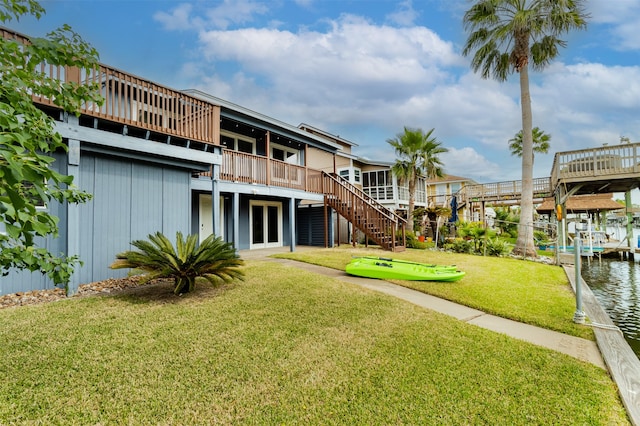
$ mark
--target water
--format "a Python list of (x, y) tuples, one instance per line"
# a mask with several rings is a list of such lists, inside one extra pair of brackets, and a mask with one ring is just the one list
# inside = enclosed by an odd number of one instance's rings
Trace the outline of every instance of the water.
[[(639, 253), (635, 254), (635, 261), (621, 260), (617, 258), (604, 258), (600, 261), (593, 259), (590, 263), (582, 262), (582, 277), (589, 286), (603, 308), (612, 320), (621, 330), (630, 346), (640, 359), (640, 272)], [(640, 230), (634, 228), (634, 243), (637, 243), (637, 235), (640, 234)]]

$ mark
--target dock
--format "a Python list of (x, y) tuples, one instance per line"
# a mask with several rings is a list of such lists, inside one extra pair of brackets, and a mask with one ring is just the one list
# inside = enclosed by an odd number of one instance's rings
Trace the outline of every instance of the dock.
[[(580, 279), (583, 308), (595, 333), (597, 343), (611, 377), (617, 385), (619, 394), (632, 424), (640, 426), (640, 361), (624, 338), (622, 332), (618, 329), (599, 303), (591, 290), (584, 280)], [(575, 266), (562, 265), (575, 293), (576, 286), (575, 273)]]

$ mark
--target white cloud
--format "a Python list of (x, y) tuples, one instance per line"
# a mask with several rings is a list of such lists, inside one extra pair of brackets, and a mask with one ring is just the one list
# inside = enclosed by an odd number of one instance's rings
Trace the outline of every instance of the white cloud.
[(170, 13), (164, 12), (156, 12), (153, 17), (157, 21), (161, 23), (166, 30), (187, 30), (192, 29), (192, 23), (190, 17), (192, 9), (192, 5), (188, 4), (181, 4), (172, 9)]
[(244, 24), (250, 22), (254, 19), (254, 15), (265, 15), (269, 10), (266, 4), (249, 0), (223, 0), (223, 2), (217, 6), (207, 10), (206, 15), (210, 23), (216, 28), (225, 29), (234, 24)]
[(479, 153), (472, 147), (465, 147), (460, 149), (450, 148), (448, 153), (441, 154), (440, 157), (444, 164), (445, 173), (449, 174), (473, 179), (479, 182), (493, 182), (506, 180), (517, 179), (517, 177), (505, 178), (505, 169), (498, 164), (489, 160)]
[(401, 26), (412, 26), (419, 15), (417, 11), (413, 7), (412, 0), (404, 0), (398, 4), (398, 10), (388, 15), (387, 16), (387, 20), (392, 23)]
[(170, 30), (201, 30), (207, 28), (213, 28), (225, 30), (231, 26), (245, 24), (253, 21), (255, 17), (268, 13), (269, 9), (266, 4), (250, 0), (224, 0), (214, 7), (195, 10), (192, 4), (183, 3), (177, 6), (169, 12), (158, 12), (154, 14), (153, 18), (162, 24), (165, 29)]
[(204, 58), (212, 62), (225, 61), (236, 61), (242, 70), (259, 75), (271, 85), (271, 90), (280, 91), (293, 97), (302, 96), (311, 100), (308, 94), (313, 92), (318, 103), (335, 102), (344, 103), (348, 98), (367, 103), (406, 98), (408, 94), (423, 90), (449, 78), (441, 67), (462, 64), (451, 43), (444, 42), (434, 33), (426, 28), (418, 27), (400, 29), (386, 26), (378, 27), (357, 16), (343, 15), (339, 20), (331, 22), (327, 32), (307, 31), (294, 32), (264, 28), (249, 28), (230, 31), (204, 31), (200, 36)]
[(610, 43), (610, 47), (619, 50), (636, 50), (640, 49), (640, 34), (637, 30), (638, 22), (640, 22), (640, 3), (636, 0), (591, 0), (587, 3), (588, 11), (591, 16), (589, 21), (595, 24), (603, 24), (610, 27), (610, 32), (614, 39)]

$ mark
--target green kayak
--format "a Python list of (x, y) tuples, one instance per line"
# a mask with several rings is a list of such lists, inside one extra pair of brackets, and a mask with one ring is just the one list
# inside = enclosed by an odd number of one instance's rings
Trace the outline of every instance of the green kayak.
[(348, 274), (362, 277), (382, 279), (417, 280), (432, 281), (441, 281), (450, 282), (460, 280), (466, 273), (458, 270), (455, 265), (440, 265), (428, 264), (378, 257), (359, 257), (354, 259), (346, 266), (345, 270)]

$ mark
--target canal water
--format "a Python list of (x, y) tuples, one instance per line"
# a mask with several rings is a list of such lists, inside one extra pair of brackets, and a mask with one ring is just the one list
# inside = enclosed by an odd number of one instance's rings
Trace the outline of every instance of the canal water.
[[(583, 261), (582, 266), (582, 277), (591, 289), (601, 305), (616, 325), (620, 328), (629, 344), (640, 359), (640, 261), (639, 256), (636, 252), (635, 261), (621, 260), (617, 257), (613, 258), (593, 259), (589, 262)], [(634, 228), (634, 237), (633, 242), (637, 243), (640, 230)]]

